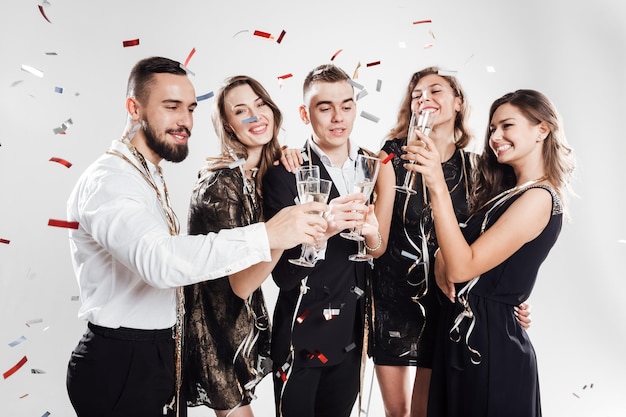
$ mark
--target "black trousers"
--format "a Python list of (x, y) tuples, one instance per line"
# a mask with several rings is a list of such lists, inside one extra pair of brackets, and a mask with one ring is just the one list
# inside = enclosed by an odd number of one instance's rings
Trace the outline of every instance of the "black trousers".
[[(127, 416), (140, 417), (175, 416), (171, 410), (164, 415), (164, 406), (172, 400), (175, 389), (175, 344), (170, 329), (153, 331), (129, 329), (109, 329), (91, 324), (72, 353), (68, 367), (66, 384), (70, 400), (78, 417), (102, 417), (109, 416), (122, 417)], [(181, 408), (182, 416), (186, 415), (186, 408), (183, 403)]]
[(359, 392), (360, 370), (360, 349), (352, 349), (346, 356), (342, 362), (334, 366), (322, 367), (310, 367), (294, 368), (285, 384), (284, 392), (280, 396), (283, 385), (282, 379), (273, 374), (276, 409), (276, 416), (281, 417), (281, 409), (283, 417), (349, 417)]

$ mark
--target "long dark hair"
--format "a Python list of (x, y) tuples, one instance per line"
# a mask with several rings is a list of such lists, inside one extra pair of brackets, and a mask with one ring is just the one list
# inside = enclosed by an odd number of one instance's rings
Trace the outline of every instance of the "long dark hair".
[[(565, 205), (565, 197), (575, 165), (573, 151), (568, 144), (563, 129), (562, 120), (555, 107), (548, 97), (538, 91), (526, 89), (521, 89), (506, 94), (494, 101), (490, 108), (488, 120), (490, 124), (495, 111), (501, 106), (507, 103), (517, 108), (531, 124), (537, 125), (543, 122), (551, 129), (543, 142), (543, 157), (546, 176)], [(489, 199), (501, 192), (516, 185), (517, 179), (511, 166), (499, 163), (489, 144), (492, 130), (488, 127), (485, 134), (483, 153), (478, 157), (475, 173), (475, 184), (471, 207), (473, 211), (480, 209)]]

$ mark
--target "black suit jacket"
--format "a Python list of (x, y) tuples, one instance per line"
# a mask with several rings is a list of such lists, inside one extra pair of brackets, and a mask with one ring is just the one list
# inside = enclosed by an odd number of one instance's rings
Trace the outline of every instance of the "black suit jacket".
[[(287, 362), (298, 367), (330, 366), (341, 362), (348, 351), (362, 348), (366, 276), (372, 270), (368, 262), (355, 262), (348, 260), (348, 256), (357, 252), (357, 243), (343, 238), (338, 234), (328, 239), (325, 260), (319, 260), (314, 268), (302, 267), (289, 263), (288, 259), (300, 257), (300, 246), (285, 251), (272, 273), (273, 278), (280, 289), (274, 313), (271, 355), (275, 368), (280, 368)], [(287, 171), (280, 165), (269, 170), (264, 177), (263, 186), (264, 215), (267, 220), (284, 207), (295, 204), (297, 192), (295, 175)], [(312, 165), (319, 165), (321, 178), (331, 180), (330, 176), (316, 154), (312, 154)], [(329, 320), (324, 317), (324, 309), (339, 309), (339, 313)], [(339, 192), (333, 184), (329, 200), (339, 196)], [(301, 288), (306, 277), (306, 291), (300, 299)], [(291, 344), (294, 352), (294, 364), (289, 360)]]

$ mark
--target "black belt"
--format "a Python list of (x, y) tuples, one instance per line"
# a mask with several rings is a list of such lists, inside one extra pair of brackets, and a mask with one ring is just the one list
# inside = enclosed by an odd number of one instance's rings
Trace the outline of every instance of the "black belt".
[(104, 337), (121, 340), (136, 341), (151, 341), (171, 339), (173, 334), (171, 328), (166, 329), (152, 330), (136, 329), (121, 327), (116, 329), (99, 326), (89, 322), (88, 327), (93, 333)]

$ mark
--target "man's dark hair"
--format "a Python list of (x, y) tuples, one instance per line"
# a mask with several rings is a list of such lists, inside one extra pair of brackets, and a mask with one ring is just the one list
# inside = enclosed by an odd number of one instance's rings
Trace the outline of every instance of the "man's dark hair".
[(127, 90), (127, 97), (135, 97), (140, 103), (145, 103), (149, 94), (149, 87), (153, 79), (153, 74), (166, 73), (178, 75), (186, 75), (187, 73), (181, 63), (164, 57), (149, 57), (137, 62), (131, 71), (128, 81)]

